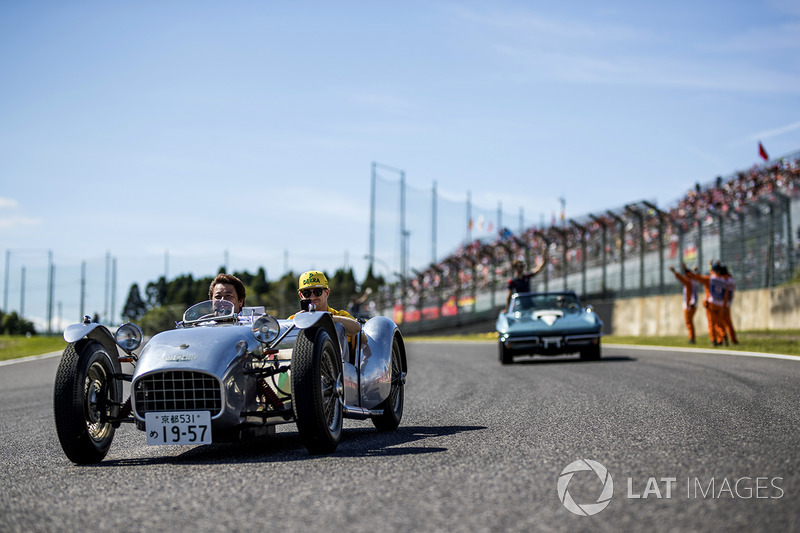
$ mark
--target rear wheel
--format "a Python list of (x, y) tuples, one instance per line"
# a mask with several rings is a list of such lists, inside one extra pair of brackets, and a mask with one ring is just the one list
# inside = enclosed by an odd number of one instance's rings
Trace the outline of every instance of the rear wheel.
[(396, 429), (399, 425), (403, 414), (405, 374), (402, 367), (402, 356), (399, 341), (395, 335), (392, 343), (391, 362), (391, 388), (388, 397), (377, 407), (383, 410), (383, 414), (378, 417), (372, 419), (375, 426), (379, 431), (391, 431)]
[(56, 373), (54, 392), (54, 415), (57, 434), (65, 455), (73, 462), (79, 464), (88, 464), (100, 462), (107, 454), (115, 433), (115, 426), (108, 420), (117, 416), (122, 392), (121, 383), (112, 376), (117, 372), (118, 365), (103, 345), (95, 341), (81, 342), (67, 345)]
[(513, 364), (513, 357), (510, 353), (506, 348), (502, 342), (498, 342), (498, 351), (499, 361), (504, 365)]
[(292, 388), (292, 403), (299, 435), (309, 453), (316, 454), (330, 453), (335, 450), (341, 437), (343, 422), (343, 375), (338, 356), (331, 338), (325, 330), (320, 328), (313, 334), (315, 339), (310, 339), (305, 329), (298, 335), (292, 358), (291, 370)]

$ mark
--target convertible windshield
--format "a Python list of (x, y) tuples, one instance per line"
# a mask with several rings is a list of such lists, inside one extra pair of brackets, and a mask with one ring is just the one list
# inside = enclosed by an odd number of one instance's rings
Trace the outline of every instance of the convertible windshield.
[(515, 312), (531, 310), (536, 309), (540, 310), (545, 309), (575, 309), (579, 307), (579, 303), (577, 297), (573, 294), (566, 294), (550, 293), (548, 294), (529, 294), (517, 296), (513, 308)]
[(183, 323), (192, 323), (203, 320), (218, 320), (228, 318), (232, 318), (235, 316), (233, 303), (226, 300), (208, 300), (194, 305), (185, 311), (183, 318)]

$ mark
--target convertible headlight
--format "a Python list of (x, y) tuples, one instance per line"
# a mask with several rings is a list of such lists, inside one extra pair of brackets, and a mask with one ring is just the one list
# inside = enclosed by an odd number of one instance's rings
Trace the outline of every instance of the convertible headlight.
[(140, 346), (143, 336), (141, 329), (133, 323), (125, 323), (118, 328), (115, 334), (116, 343), (126, 352), (131, 352)]
[(255, 322), (252, 328), (253, 334), (258, 341), (266, 344), (277, 338), (280, 332), (280, 328), (277, 319), (269, 315), (261, 315)]

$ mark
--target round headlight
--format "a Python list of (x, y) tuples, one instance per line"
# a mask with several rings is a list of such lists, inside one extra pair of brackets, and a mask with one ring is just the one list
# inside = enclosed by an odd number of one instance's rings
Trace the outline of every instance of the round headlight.
[(280, 332), (280, 328), (277, 319), (269, 315), (261, 315), (255, 322), (252, 328), (253, 334), (258, 341), (264, 343), (268, 343), (277, 338)]
[(140, 346), (143, 337), (141, 329), (133, 323), (126, 323), (118, 328), (115, 334), (116, 343), (126, 352), (131, 352)]

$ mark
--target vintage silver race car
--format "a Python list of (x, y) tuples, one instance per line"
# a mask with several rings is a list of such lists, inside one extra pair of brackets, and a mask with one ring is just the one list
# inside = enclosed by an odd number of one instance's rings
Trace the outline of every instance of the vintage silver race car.
[(601, 340), (603, 324), (591, 306), (582, 306), (576, 294), (570, 290), (561, 292), (518, 293), (513, 295), (507, 312), (501, 312), (496, 322), (499, 343), (498, 348), (499, 359), (502, 364), (512, 364), (514, 355), (558, 355), (579, 352), (581, 359), (590, 360), (600, 359), (601, 353)]
[[(56, 373), (54, 392), (54, 417), (58, 437), (66, 457), (78, 464), (97, 463), (106, 456), (117, 428), (123, 423), (131, 423), (145, 432), (147, 444), (206, 444), (239, 440), (246, 437), (274, 434), (277, 424), (295, 423), (300, 439), (311, 454), (333, 453), (341, 438), (344, 418), (371, 419), (378, 431), (396, 430), (402, 418), (407, 367), (405, 344), (396, 323), (380, 315), (363, 323), (363, 333), (348, 341), (342, 325), (334, 323), (329, 313), (312, 310), (297, 314), (293, 320), (279, 320), (265, 313), (263, 308), (246, 308), (235, 314), (233, 304), (224, 300), (204, 301), (189, 308), (175, 329), (158, 333), (136, 354), (142, 340), (141, 329), (130, 323), (120, 326), (114, 334), (105, 326), (88, 321), (67, 327), (63, 336), (68, 343)], [(122, 362), (134, 365), (132, 374), (122, 371)], [(123, 391), (131, 393), (123, 402)]]

